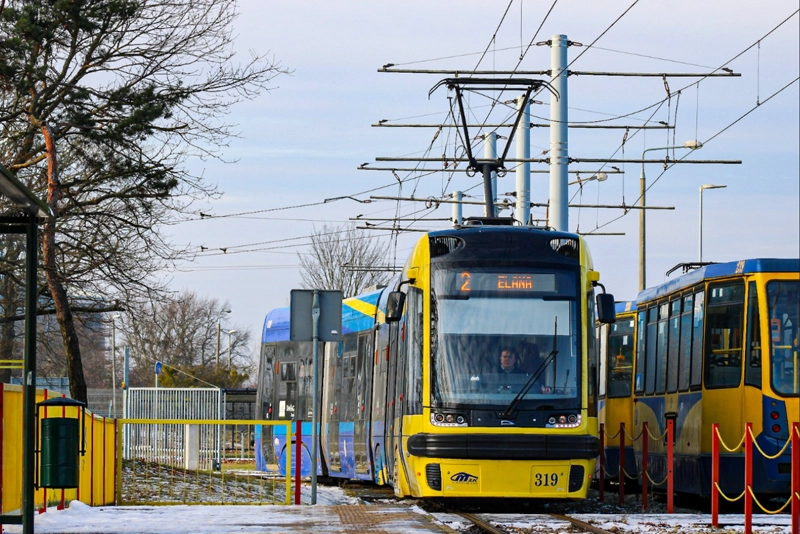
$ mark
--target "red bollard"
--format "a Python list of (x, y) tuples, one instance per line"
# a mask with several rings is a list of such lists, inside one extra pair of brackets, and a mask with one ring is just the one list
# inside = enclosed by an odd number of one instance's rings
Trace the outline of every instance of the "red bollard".
[(752, 534), (752, 518), (753, 508), (752, 497), (749, 490), (752, 486), (753, 457), (752, 444), (752, 423), (749, 422), (745, 424), (745, 475), (744, 498), (744, 507), (745, 523), (744, 530), (745, 534)]
[(667, 513), (673, 513), (674, 495), (674, 419), (671, 418), (667, 420), (667, 485)]
[(620, 421), (619, 438), (619, 467), (618, 471), (619, 487), (619, 504), (620, 506), (624, 505), (624, 501), (625, 497), (624, 492), (625, 477), (624, 462), (625, 434), (625, 423)]
[(649, 436), (648, 423), (643, 421), (643, 429), (641, 434), (642, 438), (642, 507), (643, 511), (646, 511), (648, 507), (648, 458)]
[(300, 500), (301, 494), (301, 477), (302, 455), (301, 456), (302, 421), (298, 420), (296, 421), (295, 444), (295, 495), (294, 504), (297, 505), (301, 504)]
[(601, 423), (599, 431), (600, 445), (600, 456), (599, 461), (600, 465), (599, 472), (599, 500), (602, 502), (604, 499), (604, 483), (605, 461), (605, 436), (604, 423)]
[(712, 443), (711, 490), (711, 505), (712, 527), (719, 528), (719, 496), (718, 492), (719, 476), (719, 424), (715, 423), (712, 426)]
[(792, 533), (796, 534), (800, 533), (800, 423), (796, 422), (792, 424), (791, 446), (792, 490), (792, 505), (791, 509), (792, 521)]

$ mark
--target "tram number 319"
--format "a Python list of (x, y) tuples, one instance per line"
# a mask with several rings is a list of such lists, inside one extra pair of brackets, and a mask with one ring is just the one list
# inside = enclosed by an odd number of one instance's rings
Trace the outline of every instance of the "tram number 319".
[(541, 487), (558, 486), (558, 474), (554, 473), (535, 473), (534, 486)]

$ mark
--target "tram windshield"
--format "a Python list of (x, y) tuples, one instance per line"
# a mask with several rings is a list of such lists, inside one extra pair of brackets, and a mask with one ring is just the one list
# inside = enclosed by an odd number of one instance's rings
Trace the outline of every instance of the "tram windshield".
[(800, 372), (798, 348), (800, 333), (800, 281), (769, 281), (767, 285), (768, 310), (770, 334), (772, 387), (776, 392), (786, 395), (800, 395)]
[(432, 393), (434, 405), (507, 406), (530, 382), (530, 387), (518, 408), (535, 409), (539, 406), (577, 407), (580, 399), (580, 385), (578, 333), (579, 329), (577, 272), (529, 269), (443, 268), (438, 266), (432, 272), (431, 313)]

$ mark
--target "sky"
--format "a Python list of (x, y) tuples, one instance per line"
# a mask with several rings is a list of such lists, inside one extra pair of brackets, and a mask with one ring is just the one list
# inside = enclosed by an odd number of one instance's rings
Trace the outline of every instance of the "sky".
[[(175, 291), (188, 290), (229, 304), (224, 327), (252, 331), (253, 354), (257, 354), (264, 317), (271, 309), (288, 305), (291, 289), (301, 287), (298, 254), (307, 253), (308, 235), (326, 225), (342, 225), (352, 218), (448, 218), (451, 205), (388, 201), (356, 202), (372, 195), (435, 198), (461, 189), (474, 201), (483, 201), (481, 178), (459, 173), (397, 172), (401, 185), (390, 172), (358, 170), (359, 165), (415, 167), (416, 163), (376, 163), (375, 157), (452, 157), (459, 141), (455, 131), (446, 127), (434, 141), (435, 128), (372, 128), (381, 119), (391, 124), (448, 123), (448, 91), (441, 87), (428, 98), (429, 89), (449, 75), (382, 73), (380, 67), (390, 62), (403, 69), (492, 70), (549, 70), (550, 48), (535, 44), (561, 33), (577, 44), (568, 48), (569, 69), (590, 72), (707, 73), (724, 65), (742, 76), (718, 78), (671, 77), (666, 80), (673, 97), (656, 107), (668, 95), (661, 77), (570, 76), (568, 96), (569, 122), (632, 126), (625, 143), (622, 129), (569, 129), (570, 157), (640, 159), (645, 149), (682, 145), (689, 139), (704, 143), (700, 151), (670, 150), (670, 157), (691, 160), (741, 160), (742, 164), (677, 164), (664, 171), (658, 162), (645, 165), (648, 205), (675, 208), (647, 211), (647, 286), (669, 280), (664, 273), (678, 263), (698, 261), (700, 185), (709, 184), (728, 186), (703, 192), (703, 260), (723, 262), (753, 257), (800, 257), (800, 198), (798, 81), (800, 29), (797, 0), (774, 0), (759, 5), (740, 0), (687, 1), (633, 0), (532, 2), (521, 0), (506, 1), (386, 1), (276, 2), (268, 0), (240, 0), (235, 27), (237, 53), (245, 60), (251, 50), (266, 54), (292, 73), (275, 79), (273, 90), (236, 106), (228, 119), (238, 124), (239, 135), (222, 152), (228, 163), (191, 161), (187, 166), (224, 190), (222, 199), (195, 207), (215, 217), (197, 218), (168, 229), (175, 244), (207, 249), (165, 276)], [(638, 210), (570, 208), (568, 230), (595, 234), (586, 237), (603, 284), (619, 300), (635, 300), (638, 286)], [(621, 173), (609, 173), (607, 180), (568, 187), (571, 204), (628, 205), (638, 203), (641, 163), (616, 164)], [(387, 247), (390, 264), (402, 265), (419, 232), (364, 231)], [(467, 102), (475, 122), (498, 122), (508, 115), (505, 106), (489, 107), (490, 99), (472, 94)], [(549, 175), (531, 174), (531, 201), (548, 202)], [(550, 147), (547, 127), (531, 131), (531, 157), (540, 157)], [(550, 98), (545, 92), (531, 108), (532, 122), (548, 122)], [(570, 181), (592, 177), (602, 164), (572, 163)], [(647, 121), (674, 124), (674, 130), (634, 130)], [(498, 193), (514, 191), (514, 172), (498, 180)], [(423, 229), (448, 228), (446, 220), (402, 224)], [(464, 216), (482, 215), (482, 206), (464, 206)], [(667, 150), (650, 150), (647, 159), (665, 158)], [(544, 219), (545, 210), (533, 207), (533, 218)], [(516, 97), (513, 93), (496, 93), (501, 102)], [(426, 163), (418, 168), (442, 168), (440, 163)], [(531, 169), (547, 171), (545, 164), (532, 164)], [(482, 155), (482, 142), (472, 148)]]

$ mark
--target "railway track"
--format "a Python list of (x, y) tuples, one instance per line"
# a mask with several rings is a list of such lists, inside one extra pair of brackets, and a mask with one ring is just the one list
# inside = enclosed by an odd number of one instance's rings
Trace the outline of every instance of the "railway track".
[[(449, 511), (469, 521), (482, 530), (490, 534), (508, 534), (508, 531), (494, 525), (474, 514)], [(557, 514), (548, 514), (553, 518), (570, 523), (572, 526), (593, 534), (613, 534), (613, 533), (593, 526), (584, 522), (565, 515)]]

